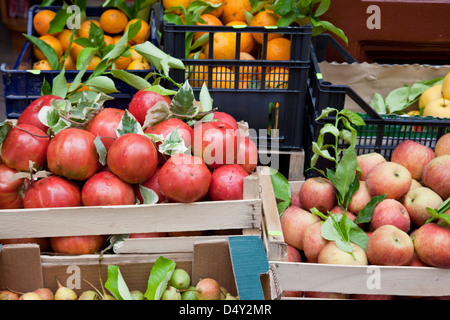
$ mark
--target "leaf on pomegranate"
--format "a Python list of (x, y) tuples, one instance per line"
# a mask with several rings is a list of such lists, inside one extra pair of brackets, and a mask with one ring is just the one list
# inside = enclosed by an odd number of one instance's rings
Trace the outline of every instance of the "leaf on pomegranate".
[(159, 200), (159, 198), (155, 191), (140, 184), (139, 186), (139, 190), (141, 195), (143, 199), (143, 204), (154, 204), (158, 202)]
[(126, 283), (122, 275), (118, 266), (114, 265), (108, 265), (107, 271), (108, 275), (108, 279), (105, 283), (105, 288), (109, 290), (118, 300), (133, 300), (132, 296)]
[(177, 154), (185, 153), (190, 154), (191, 152), (190, 148), (187, 148), (178, 129), (178, 125), (167, 135), (163, 141), (159, 146), (158, 149), (160, 153), (169, 155), (170, 156)]
[(90, 79), (88, 84), (90, 88), (94, 91), (106, 93), (106, 94), (110, 93), (119, 92), (115, 86), (114, 81), (111, 79), (105, 76), (98, 76), (91, 79)]
[(147, 289), (144, 295), (147, 300), (160, 300), (161, 296), (166, 288), (176, 266), (175, 262), (162, 256), (160, 256), (155, 262), (152, 268), (149, 276)]
[(117, 128), (116, 133), (117, 137), (119, 137), (125, 134), (130, 133), (144, 134), (141, 126), (139, 123), (131, 113), (127, 110), (126, 109)]
[(13, 125), (12, 123), (8, 121), (4, 121), (4, 122), (0, 124), (0, 145), (1, 145), (9, 132), (13, 127)]
[(141, 127), (144, 129), (148, 127), (150, 127), (171, 117), (172, 117), (172, 113), (170, 110), (169, 106), (166, 101), (158, 101), (153, 107), (149, 109), (146, 115), (143, 126)]
[(99, 161), (101, 165), (106, 165), (107, 151), (107, 150), (102, 141), (99, 135), (97, 135), (97, 136), (94, 140), (94, 144), (96, 148), (97, 153), (99, 157)]
[(157, 93), (164, 96), (169, 96), (174, 95), (178, 92), (173, 90), (167, 89), (160, 85), (150, 85), (145, 88), (144, 91), (149, 91)]
[(183, 85), (173, 97), (170, 106), (170, 110), (175, 116), (182, 117), (194, 117), (199, 111), (199, 105), (193, 102), (196, 102), (193, 90), (188, 81), (186, 81)]
[[(203, 83), (199, 96), (200, 100), (201, 110), (203, 112), (207, 112), (212, 110), (213, 108), (213, 100), (205, 83)], [(213, 120), (213, 113), (210, 113), (204, 116), (203, 115), (202, 121), (204, 122), (208, 122)]]

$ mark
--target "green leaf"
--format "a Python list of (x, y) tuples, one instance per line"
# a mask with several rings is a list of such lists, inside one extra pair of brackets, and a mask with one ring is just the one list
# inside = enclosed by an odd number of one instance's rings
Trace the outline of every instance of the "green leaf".
[(338, 112), (340, 111), (335, 108), (328, 107), (324, 109), (323, 109), (320, 116), (316, 118), (316, 121), (320, 120), (327, 117), (333, 112)]
[(143, 134), (143, 131), (141, 126), (139, 123), (131, 113), (127, 110), (126, 109), (117, 128), (116, 133), (117, 137), (119, 137), (128, 133), (132, 133)]
[(147, 289), (144, 295), (147, 300), (159, 300), (162, 294), (166, 288), (176, 266), (175, 262), (162, 256), (160, 256), (155, 262), (152, 268), (149, 276)]
[(144, 89), (151, 86), (151, 84), (147, 81), (141, 77), (125, 70), (121, 70), (116, 69), (112, 70), (111, 69), (111, 74), (116, 78), (121, 80), (138, 90)]
[(185, 66), (182, 61), (167, 54), (163, 51), (148, 41), (144, 42), (144, 43), (136, 45), (134, 48), (136, 51), (149, 61), (149, 63), (153, 65), (157, 70), (161, 71), (165, 62), (170, 68), (185, 69)]
[(54, 70), (58, 70), (59, 61), (55, 50), (49, 45), (44, 41), (34, 36), (29, 35), (27, 34), (23, 34), (24, 38), (25, 37), (32, 43), (40, 49), (47, 59), (53, 71)]
[(52, 89), (50, 84), (44, 76), (43, 78), (43, 83), (41, 87), (41, 96), (45, 95), (49, 95), (52, 94)]
[(133, 300), (131, 294), (118, 266), (114, 265), (108, 265), (107, 272), (108, 270), (108, 278), (105, 284), (105, 288), (109, 290), (118, 300)]
[(97, 135), (97, 136), (94, 140), (94, 142), (97, 152), (99, 156), (99, 161), (101, 164), (102, 165), (106, 165), (107, 151), (107, 150), (102, 141), (99, 135)]
[(105, 76), (98, 76), (88, 80), (88, 85), (93, 91), (106, 93), (106, 94), (110, 93), (119, 92), (116, 88), (113, 80)]
[(167, 89), (160, 85), (150, 85), (143, 90), (146, 91), (151, 91), (159, 94), (165, 96), (175, 95), (178, 92), (173, 90)]
[(329, 150), (324, 149), (324, 147), (320, 148), (316, 142), (312, 142), (312, 151), (322, 157), (328, 160), (335, 162), (336, 160), (333, 156), (332, 157), (328, 151)]
[(327, 12), (330, 6), (330, 0), (321, 0), (319, 5), (314, 13), (314, 16), (317, 17), (321, 16), (322, 15)]
[(69, 12), (64, 8), (60, 9), (56, 13), (55, 17), (50, 22), (50, 26), (48, 32), (50, 34), (57, 33), (63, 30), (66, 24), (68, 19), (74, 14)]
[(371, 199), (357, 215), (356, 219), (353, 221), (358, 224), (371, 222), (373, 215), (374, 210), (377, 204), (378, 204), (386, 198), (387, 194), (376, 196), (375, 196), (371, 198)]
[(1, 145), (9, 132), (13, 127), (12, 123), (8, 121), (4, 121), (4, 122), (0, 124), (0, 145)]
[(67, 94), (68, 90), (67, 81), (64, 74), (65, 70), (63, 66), (63, 70), (53, 79), (52, 94), (58, 96), (62, 98), (65, 98)]
[[(340, 200), (343, 201), (349, 190), (351, 185), (355, 179), (357, 164), (357, 155), (353, 147), (349, 147), (345, 152), (341, 160), (338, 164), (336, 168), (334, 183), (336, 189), (341, 198)], [(344, 202), (339, 202), (342, 204)]]
[(154, 204), (158, 202), (159, 200), (159, 198), (155, 191), (140, 184), (139, 186), (139, 190), (141, 195), (143, 199), (143, 204)]
[(434, 209), (427, 207), (426, 210), (430, 217), (426, 222), (427, 224), (436, 220), (440, 220), (444, 222), (445, 224), (450, 225), (450, 215), (446, 214), (447, 211), (450, 210), (450, 198), (447, 198), (443, 203), (438, 209)]
[(386, 114), (387, 111), (385, 102), (383, 97), (379, 93), (375, 92), (371, 101), (369, 105), (374, 109), (377, 113)]
[(343, 109), (338, 113), (346, 117), (350, 123), (357, 126), (361, 126), (365, 125), (365, 122), (362, 117), (355, 112), (348, 109)]
[(159, 152), (163, 154), (166, 154), (170, 156), (177, 154), (188, 153), (190, 154), (191, 152), (190, 148), (187, 148), (178, 129), (178, 126), (175, 128), (168, 134), (167, 135), (163, 141), (158, 147)]
[(198, 105), (194, 104), (195, 98), (193, 90), (188, 81), (186, 80), (182, 87), (178, 91), (173, 97), (170, 105), (170, 109), (173, 114), (177, 116), (195, 116), (199, 110)]
[(408, 105), (408, 100), (409, 92), (410, 88), (408, 86), (404, 86), (396, 89), (390, 92), (387, 96), (385, 100), (388, 113), (391, 114), (396, 112), (403, 111)]
[(273, 168), (269, 168), (270, 176), (274, 192), (275, 197), (277, 200), (277, 205), (279, 216), (285, 211), (285, 209), (291, 205), (291, 191), (289, 182), (283, 174)]
[(142, 127), (144, 129), (152, 126), (169, 118), (173, 115), (166, 101), (158, 101), (153, 107), (149, 109), (146, 115), (144, 123)]

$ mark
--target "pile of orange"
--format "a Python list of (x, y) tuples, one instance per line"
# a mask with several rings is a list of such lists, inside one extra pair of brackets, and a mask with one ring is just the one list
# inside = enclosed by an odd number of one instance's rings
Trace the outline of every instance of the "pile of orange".
[[(92, 17), (87, 19), (82, 22), (79, 29), (74, 32), (73, 39), (80, 38), (89, 38), (89, 32), (91, 24), (95, 24), (103, 31), (105, 44), (115, 44), (129, 27), (138, 20), (141, 20), (141, 28), (136, 36), (128, 42), (131, 48), (135, 45), (145, 42), (149, 38), (150, 32), (149, 24), (142, 19), (129, 19), (125, 13), (118, 9), (109, 9), (104, 11), (98, 19)], [(79, 54), (84, 47), (73, 42), (69, 48), (69, 42), (72, 32), (70, 29), (65, 29), (58, 33), (48, 34), (50, 23), (55, 18), (55, 12), (44, 8), (33, 16), (33, 27), (39, 38), (52, 47), (60, 60), (66, 52), (70, 52), (64, 62), (65, 70), (76, 70), (76, 65)], [(130, 49), (131, 55), (125, 55), (118, 58), (115, 62), (115, 69), (141, 70), (150, 68), (148, 61), (135, 51)], [(33, 46), (33, 53), (37, 61), (33, 64), (33, 69), (44, 70), (52, 70), (46, 57), (38, 47)], [(87, 70), (93, 70), (101, 60), (100, 54), (96, 54), (92, 58), (88, 66)]]
[[(253, 60), (262, 59), (263, 41), (266, 49), (265, 60), (286, 61), (290, 60), (291, 40), (281, 34), (274, 32), (266, 32), (267, 28), (261, 32), (240, 32), (240, 43), (237, 43), (237, 33), (223, 32), (216, 32), (213, 37), (213, 48), (211, 57), (208, 40), (195, 50), (201, 50), (200, 59), (241, 60)], [(207, 26), (235, 26), (236, 30), (241, 30), (247, 26), (264, 27), (276, 26), (279, 18), (275, 13), (266, 8), (254, 13), (249, 25), (244, 12), (252, 12), (252, 6), (250, 0), (204, 0), (212, 4), (221, 4), (220, 7), (211, 12), (202, 14), (201, 18), (205, 21)], [(287, 88), (289, 68), (266, 67), (265, 83), (267, 88)], [(235, 73), (232, 67), (224, 67), (214, 68), (212, 75), (214, 81), (209, 85), (213, 88), (235, 88)], [(262, 67), (244, 66), (239, 68), (239, 88), (248, 88), (251, 82), (261, 82)], [(208, 81), (208, 66), (195, 66), (189, 68), (189, 79), (192, 86), (199, 86)], [(169, 9), (180, 5), (186, 9), (193, 0), (162, 0), (165, 9), (180, 16), (185, 22), (181, 10)], [(193, 43), (199, 40), (206, 32), (195, 32), (193, 38)], [(197, 56), (192, 51), (190, 58)], [(197, 23), (197, 25), (205, 25), (205, 23)]]

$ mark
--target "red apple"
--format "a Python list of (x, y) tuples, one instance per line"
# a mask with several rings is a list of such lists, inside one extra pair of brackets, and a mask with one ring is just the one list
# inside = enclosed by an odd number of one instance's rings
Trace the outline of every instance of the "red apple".
[(413, 258), (414, 252), (414, 246), (411, 238), (407, 233), (392, 225), (383, 225), (376, 229), (368, 240), (366, 251), (370, 264), (378, 265), (399, 266), (404, 266), (409, 265)]
[(299, 191), (294, 191), (292, 192), (291, 193), (291, 205), (294, 206), (301, 208), (303, 208), (302, 207), (299, 196)]
[(17, 171), (3, 164), (0, 164), (0, 209), (18, 209), (23, 207), (23, 200), (20, 192), (24, 182), (23, 178), (20, 179), (10, 180)]
[(49, 250), (50, 246), (49, 242), (49, 238), (16, 238), (12, 239), (0, 239), (0, 244), (4, 245), (9, 244), (23, 244), (27, 243), (38, 244), (41, 252), (45, 252)]
[(304, 249), (303, 248), (303, 237), (304, 233), (308, 227), (319, 220), (317, 216), (303, 209), (294, 206), (290, 206), (285, 210), (281, 216), (280, 220), (285, 242), (290, 245), (300, 250)]
[(386, 194), (386, 198), (400, 200), (408, 191), (412, 182), (412, 177), (410, 172), (402, 165), (391, 161), (387, 161), (378, 164), (370, 170), (366, 178), (366, 181), (371, 197)]
[[(342, 209), (339, 205), (335, 205), (329, 212), (332, 214), (338, 214), (342, 215), (343, 214), (343, 210)], [(354, 221), (356, 217), (356, 215), (352, 212), (348, 210), (346, 213), (347, 217), (351, 219), (350, 220)]]
[(439, 225), (435, 223), (428, 223), (420, 227), (416, 232), (414, 238), (414, 247), (420, 260), (430, 266), (445, 268), (450, 268), (450, 229)]
[(166, 237), (168, 236), (167, 232), (154, 232), (150, 233), (131, 233), (129, 236), (129, 238), (151, 238)]
[(327, 292), (311, 291), (308, 291), (306, 292), (305, 293), (305, 297), (309, 298), (322, 299), (347, 299), (351, 296), (348, 294), (341, 293)]
[(443, 201), (441, 197), (437, 193), (431, 189), (426, 187), (421, 187), (412, 190), (407, 193), (404, 199), (403, 203), (408, 212), (412, 222), (417, 226), (422, 226), (430, 217), (426, 209), (428, 207), (432, 209), (438, 209), (442, 205)]
[(85, 235), (83, 236), (73, 236), (51, 237), (50, 242), (51, 247), (55, 253), (59, 253), (75, 255), (88, 254), (92, 254), (100, 252), (103, 248), (105, 244), (107, 239), (107, 235)]
[(357, 157), (357, 162), (359, 165), (362, 172), (362, 175), (360, 176), (360, 180), (363, 181), (365, 180), (369, 171), (376, 165), (381, 162), (386, 162), (386, 160), (381, 154), (374, 152), (372, 153), (365, 154), (359, 155)]
[(351, 297), (351, 299), (364, 300), (395, 300), (398, 298), (394, 295), (390, 295), (376, 294), (352, 294)]
[(348, 210), (354, 213), (354, 214), (358, 214), (367, 204), (371, 199), (372, 198), (369, 192), (369, 190), (366, 181), (360, 181), (360, 185), (358, 189), (353, 195), (348, 207)]
[(331, 181), (325, 178), (321, 177), (313, 177), (307, 179), (302, 185), (299, 190), (299, 198), (303, 208), (306, 210), (308, 210), (314, 207), (318, 209), (320, 212), (325, 213), (333, 208), (336, 202), (335, 188)]
[(434, 150), (436, 157), (446, 154), (446, 155), (450, 155), (450, 133), (448, 133), (441, 136), (437, 141)]
[(376, 230), (378, 228), (384, 225), (391, 225), (395, 226), (405, 232), (409, 232), (411, 223), (407, 209), (398, 201), (394, 199), (385, 199), (377, 204), (374, 209), (373, 216), (371, 222), (371, 227)]
[(318, 263), (318, 256), (323, 247), (324, 247), (329, 241), (322, 237), (321, 232), (321, 228), (322, 222), (318, 221), (307, 227), (305, 231), (303, 237), (303, 251), (309, 263)]
[(418, 180), (422, 180), (422, 173), (425, 166), (428, 162), (435, 158), (435, 154), (433, 150), (426, 146), (412, 140), (405, 140), (400, 142), (393, 151), (391, 157), (391, 161), (403, 165), (411, 174), (412, 178)]
[(302, 259), (300, 251), (296, 248), (290, 245), (287, 245), (287, 261), (290, 262), (302, 262)]
[(423, 179), (422, 181), (424, 185), (434, 190), (438, 194), (445, 200), (450, 197), (450, 155), (442, 155), (432, 160), (425, 166), (423, 174)]
[(367, 257), (365, 251), (359, 246), (351, 242), (351, 244), (353, 255), (349, 253), (344, 251), (338, 247), (334, 241), (330, 241), (320, 252), (318, 258), (318, 263), (328, 264), (345, 265), (367, 265), (368, 263)]
[(420, 260), (416, 252), (415, 251), (412, 259), (409, 265), (409, 266), (420, 267), (425, 267), (429, 266), (427, 265)]

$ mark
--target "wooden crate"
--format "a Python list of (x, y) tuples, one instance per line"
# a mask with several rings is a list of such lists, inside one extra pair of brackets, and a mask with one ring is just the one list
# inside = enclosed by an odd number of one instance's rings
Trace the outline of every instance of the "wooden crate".
[[(332, 265), (313, 263), (302, 263), (287, 262), (286, 246), (282, 232), (280, 221), (270, 180), (261, 175), (260, 178), (262, 187), (263, 205), (263, 222), (266, 226), (263, 238), (267, 253), (270, 266), (270, 273), (272, 292), (272, 299), (308, 299), (303, 297), (295, 298), (282, 297), (284, 291), (297, 291), (304, 292), (309, 291), (322, 292), (341, 293), (351, 296), (351, 294), (378, 295), (392, 295), (404, 298), (421, 297), (437, 297), (450, 296), (450, 269), (430, 267), (388, 266), (369, 265), (365, 266)], [(290, 181), (291, 191), (299, 191), (300, 187), (304, 181)]]
[[(258, 175), (254, 173), (244, 179), (244, 199), (229, 201), (203, 201), (191, 203), (165, 203), (149, 205), (139, 205), (84, 207), (50, 208), (0, 210), (1, 223), (0, 228), (0, 239), (23, 238), (34, 238), (85, 235), (115, 235), (135, 233), (167, 232), (206, 231), (217, 231), (222, 232), (230, 230), (232, 234), (261, 236), (261, 224), (262, 214)], [(223, 236), (178, 237), (169, 237), (146, 239), (128, 239), (116, 245), (117, 253), (131, 253), (135, 252), (144, 253), (192, 252), (194, 241), (209, 239), (214, 240), (227, 238), (227, 234)], [(144, 241), (146, 246), (141, 245)]]
[[(118, 265), (129, 290), (139, 290), (144, 293), (147, 288), (148, 280), (153, 264), (161, 255), (157, 254), (106, 254), (101, 256), (96, 254), (74, 256), (41, 254), (37, 244), (11, 244), (2, 246), (0, 252), (0, 290), (7, 288), (21, 292), (28, 292), (45, 286), (55, 292), (57, 288), (57, 280), (62, 284), (72, 289), (79, 295), (84, 291), (93, 289), (91, 284), (100, 291), (107, 279), (107, 265)], [(264, 300), (265, 294), (265, 289), (259, 275), (267, 274), (269, 268), (261, 238), (257, 236), (244, 236), (233, 240), (202, 241), (196, 242), (192, 253), (166, 253), (162, 256), (175, 262), (177, 268), (185, 269), (191, 277), (191, 284), (195, 285), (200, 279), (208, 277), (214, 278), (234, 295), (239, 295), (241, 300)]]

